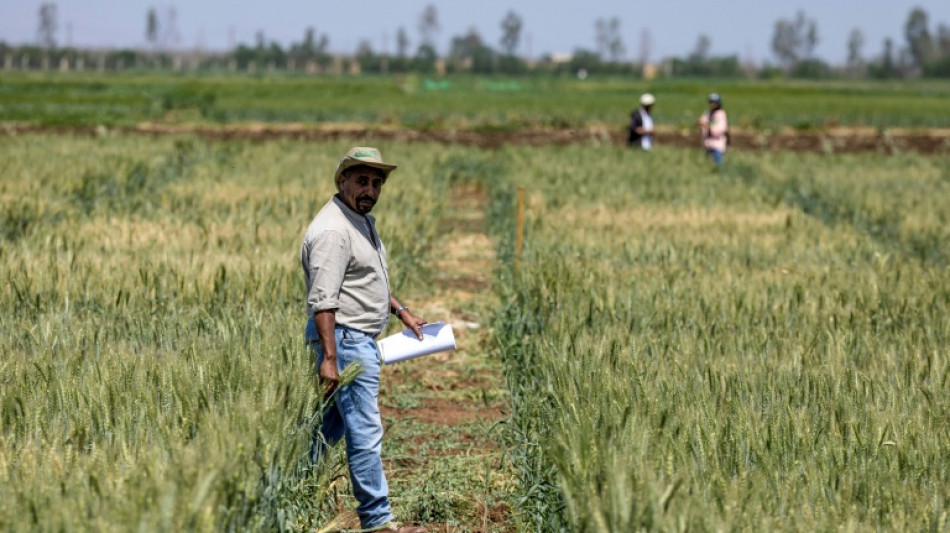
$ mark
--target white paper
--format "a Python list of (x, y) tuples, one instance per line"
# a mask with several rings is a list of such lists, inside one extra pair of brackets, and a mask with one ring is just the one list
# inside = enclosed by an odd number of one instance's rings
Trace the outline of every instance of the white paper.
[(384, 364), (391, 364), (442, 351), (453, 350), (457, 347), (452, 326), (442, 322), (437, 322), (424, 325), (420, 329), (424, 338), (420, 340), (410, 328), (379, 340), (377, 344)]

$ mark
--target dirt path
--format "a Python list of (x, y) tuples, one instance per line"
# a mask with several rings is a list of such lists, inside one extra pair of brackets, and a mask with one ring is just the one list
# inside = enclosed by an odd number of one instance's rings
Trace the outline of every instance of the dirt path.
[[(406, 128), (354, 123), (303, 124), (299, 123), (254, 123), (219, 125), (186, 124), (178, 125), (144, 123), (136, 126), (115, 128), (0, 124), (0, 136), (34, 133), (81, 135), (106, 135), (113, 133), (140, 135), (196, 135), (209, 140), (229, 140), (234, 139), (261, 140), (284, 138), (310, 141), (370, 137), (382, 140), (410, 142), (433, 142), (490, 148), (515, 145), (624, 144), (626, 136), (622, 126), (593, 124), (578, 128), (551, 128), (531, 127), (515, 131), (467, 129), (440, 129), (414, 130)], [(836, 127), (819, 130), (754, 130), (734, 128), (731, 136), (732, 148), (759, 150), (836, 153), (874, 152), (889, 153), (908, 151), (926, 154), (950, 154), (950, 129), (907, 129), (893, 128), (885, 130), (859, 127)], [(657, 128), (657, 146), (699, 147), (697, 131), (662, 126)]]
[[(488, 356), (489, 320), (498, 302), (491, 287), (495, 259), (494, 246), (486, 232), (485, 207), (488, 200), (486, 192), (470, 186), (454, 189), (452, 207), (441, 224), (447, 239), (437, 264), (430, 294), (407, 299), (415, 312), (431, 321), (441, 320), (452, 324), (458, 347), (457, 351), (425, 357), (383, 368), (380, 402), (386, 434), (383, 455), (395, 511), (410, 516), (428, 515), (429, 520), (420, 520), (433, 532), (505, 532), (513, 530), (505, 497), (512, 482), (496, 440), (494, 425), (505, 417), (508, 401), (500, 363)], [(359, 527), (350, 499), (340, 499), (342, 527)]]

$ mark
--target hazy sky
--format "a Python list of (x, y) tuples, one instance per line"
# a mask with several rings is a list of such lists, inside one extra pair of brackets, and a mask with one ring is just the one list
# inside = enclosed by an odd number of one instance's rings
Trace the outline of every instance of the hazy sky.
[[(701, 32), (710, 36), (714, 55), (737, 54), (744, 60), (774, 60), (769, 47), (774, 22), (779, 18), (792, 18), (799, 9), (817, 21), (819, 33), (817, 55), (833, 63), (844, 62), (848, 33), (857, 26), (865, 33), (864, 57), (879, 55), (884, 37), (891, 37), (899, 47), (904, 47), (903, 26), (912, 7), (921, 6), (929, 13), (932, 34), (939, 22), (950, 26), (950, 0), (664, 0), (642, 1), (598, 0), (571, 1), (461, 0), (370, 0), (366, 1), (282, 0), (253, 1), (239, 0), (157, 0), (53, 0), (58, 7), (59, 21), (58, 43), (79, 46), (110, 47), (144, 47), (146, 12), (151, 5), (161, 13), (175, 6), (181, 48), (224, 49), (239, 42), (252, 43), (257, 30), (284, 46), (301, 39), (307, 25), (328, 35), (333, 52), (352, 53), (362, 39), (369, 40), (375, 51), (395, 51), (395, 35), (400, 26), (406, 29), (413, 51), (418, 43), (418, 18), (427, 4), (436, 6), (442, 28), (436, 43), (439, 53), (446, 53), (450, 39), (474, 27), (489, 46), (498, 47), (501, 21), (510, 9), (519, 14), (524, 22), (520, 54), (536, 57), (546, 53), (569, 52), (579, 47), (595, 50), (594, 27), (596, 19), (619, 18), (628, 59), (639, 58), (643, 33), (650, 33), (650, 60), (671, 56), (689, 54)], [(0, 0), (0, 40), (15, 44), (35, 42), (40, 0)]]

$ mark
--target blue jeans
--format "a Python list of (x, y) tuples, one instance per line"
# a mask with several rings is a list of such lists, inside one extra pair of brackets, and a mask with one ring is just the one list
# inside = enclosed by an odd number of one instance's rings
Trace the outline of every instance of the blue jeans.
[(711, 156), (715, 163), (718, 168), (722, 165), (724, 153), (720, 151), (712, 149), (707, 149), (707, 153)]
[[(349, 364), (359, 361), (363, 367), (361, 374), (353, 382), (337, 391), (334, 402), (324, 415), (319, 434), (315, 428), (311, 456), (312, 461), (320, 460), (327, 448), (344, 439), (353, 492), (359, 503), (357, 510), (363, 529), (380, 526), (394, 519), (388, 497), (388, 485), (383, 469), (381, 457), (381, 448), (383, 429), (378, 403), (380, 364), (380, 355), (372, 337), (365, 333), (338, 325), (335, 329), (338, 371), (342, 372)], [(320, 342), (310, 344), (314, 352), (317, 372), (323, 359), (323, 352)], [(312, 316), (307, 325), (307, 340), (317, 337)]]

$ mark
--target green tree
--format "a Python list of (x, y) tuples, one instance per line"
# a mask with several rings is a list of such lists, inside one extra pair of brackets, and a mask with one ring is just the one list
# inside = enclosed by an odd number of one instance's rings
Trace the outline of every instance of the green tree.
[(799, 48), (799, 38), (795, 28), (794, 24), (784, 19), (780, 19), (775, 23), (771, 45), (773, 52), (780, 63), (789, 67), (799, 60), (798, 50)]
[(878, 61), (869, 66), (869, 74), (875, 78), (885, 79), (897, 77), (899, 73), (894, 61), (893, 42), (889, 37), (884, 40), (882, 53)]
[(396, 37), (396, 41), (397, 57), (402, 58), (406, 57), (409, 49), (410, 43), (408, 35), (404, 27), (399, 27), (397, 31)]
[(825, 62), (817, 58), (808, 58), (797, 62), (789, 74), (793, 77), (807, 79), (821, 79), (831, 77), (831, 69)]
[(942, 23), (937, 26), (937, 53), (944, 57), (950, 57), (950, 27)]
[(497, 72), (508, 74), (520, 74), (524, 73), (528, 70), (526, 62), (522, 59), (513, 55), (503, 55), (496, 58), (497, 66)]
[(808, 19), (803, 11), (799, 11), (794, 19), (779, 19), (775, 24), (771, 44), (772, 50), (778, 60), (787, 69), (791, 70), (797, 62), (810, 58), (819, 40), (817, 25), (814, 19)]
[(944, 78), (950, 78), (950, 27), (942, 23), (938, 25), (933, 54), (934, 58), (929, 61), (924, 67), (923, 71), (923, 75), (927, 77)]
[(708, 57), (711, 46), (711, 40), (709, 36), (705, 34), (700, 34), (697, 39), (693, 52), (690, 54), (689, 58), (691, 61), (704, 62)]
[(419, 47), (413, 60), (413, 69), (419, 72), (428, 73), (435, 71), (435, 65), (437, 58), (437, 56), (435, 48), (429, 44), (423, 43)]
[(381, 57), (375, 53), (369, 40), (363, 39), (358, 44), (356, 51), (355, 56), (358, 61), (363, 72), (379, 72), (381, 69)]
[(150, 7), (147, 12), (146, 25), (146, 30), (145, 34), (146, 40), (153, 48), (157, 47), (159, 36), (159, 24), (157, 12), (154, 7)]
[(513, 11), (509, 11), (505, 17), (501, 22), (502, 35), (500, 41), (501, 48), (506, 54), (510, 56), (514, 55), (520, 41), (523, 24), (522, 18)]
[(621, 60), (626, 51), (621, 35), (620, 28), (620, 18), (614, 17), (610, 19), (597, 19), (595, 22), (595, 36), (598, 54), (602, 57), (609, 57), (611, 61), (617, 62)]
[(923, 9), (918, 7), (913, 9), (910, 13), (904, 27), (905, 36), (912, 59), (915, 66), (921, 68), (933, 57), (934, 45), (932, 37), (928, 29), (928, 15)]
[(589, 73), (601, 71), (603, 68), (603, 63), (601, 57), (597, 52), (579, 48), (574, 50), (571, 60), (568, 64), (571, 72), (585, 71)]
[(277, 41), (272, 41), (267, 48), (265, 57), (267, 64), (272, 64), (279, 68), (286, 66), (287, 60), (287, 54)]
[(937, 52), (943, 57), (950, 57), (950, 27), (942, 23), (938, 25), (936, 38), (937, 46), (936, 44)]
[(57, 7), (55, 3), (47, 2), (41, 4), (38, 13), (37, 41), (40, 46), (47, 49), (53, 49), (56, 45), (56, 34), (58, 27), (58, 20)]
[(804, 40), (804, 55), (806, 59), (812, 59), (814, 51), (819, 41), (818, 29), (817, 28), (817, 24), (813, 19), (808, 22)]
[(435, 38), (441, 29), (438, 17), (438, 13), (436, 7), (432, 4), (428, 4), (420, 15), (418, 25), (420, 36), (421, 45), (426, 45), (434, 51), (435, 49)]
[(495, 71), (495, 65), (496, 53), (489, 47), (485, 45), (478, 31), (474, 28), (470, 28), (466, 34), (452, 39), (450, 46), (449, 57), (459, 70), (468, 70), (478, 73), (490, 73)]
[(692, 52), (686, 59), (674, 58), (671, 61), (672, 74), (676, 76), (701, 76), (730, 77), (739, 77), (741, 73), (738, 57), (734, 55), (730, 56), (714, 57), (710, 55), (711, 39), (707, 34), (700, 34)]
[(457, 60), (464, 59), (470, 59), (477, 48), (483, 46), (482, 38), (476, 29), (472, 26), (467, 33), (461, 36), (453, 38), (450, 43), (449, 58)]
[(299, 43), (292, 43), (290, 52), (290, 56), (295, 62), (298, 61), (301, 63), (314, 59), (316, 54), (315, 31), (314, 27), (306, 27), (303, 40)]
[(849, 34), (847, 42), (847, 65), (850, 70), (855, 71), (859, 69), (863, 66), (864, 62), (862, 55), (862, 51), (865, 41), (863, 32), (858, 28), (853, 28)]
[(329, 45), (329, 38), (325, 33), (318, 36), (316, 31), (312, 26), (305, 29), (303, 40), (300, 42), (292, 43), (287, 54), (288, 58), (293, 59), (298, 66), (304, 65), (307, 61), (314, 61), (318, 64), (325, 66), (332, 60), (327, 52)]

